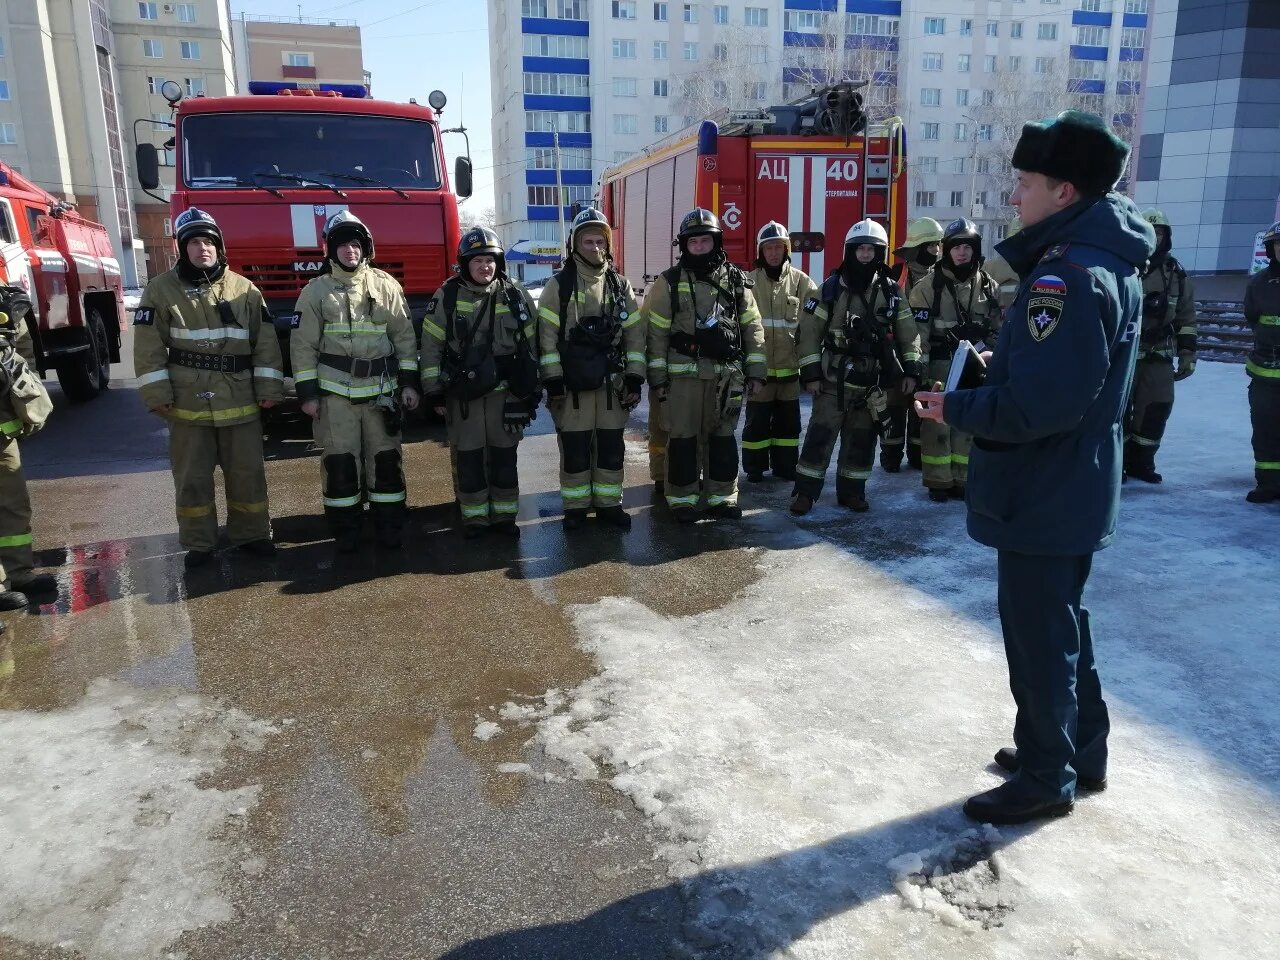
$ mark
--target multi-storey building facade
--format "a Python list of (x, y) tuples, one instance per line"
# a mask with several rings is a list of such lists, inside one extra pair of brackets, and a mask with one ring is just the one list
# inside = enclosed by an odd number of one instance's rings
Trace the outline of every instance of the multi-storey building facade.
[(757, 107), (802, 96), (814, 86), (842, 78), (866, 82), (866, 109), (875, 121), (897, 115), (906, 123), (913, 161), (912, 214), (947, 220), (962, 215), (974, 217), (992, 234), (1001, 235), (1008, 217), (1009, 156), (1022, 122), (1073, 106), (1108, 115), (1124, 135), (1135, 136), (1146, 35), (1147, 0), (741, 0), (731, 3), (636, 0), (489, 0), (495, 155), (495, 206), (504, 241), (559, 239), (552, 127), (558, 128), (562, 153), (560, 173), (567, 205), (588, 200), (602, 169), (719, 107)]
[(370, 76), (364, 68), (360, 28), (354, 20), (287, 18), (240, 13), (231, 23), (238, 93), (247, 94), (249, 82), (291, 82), (325, 84), (362, 84), (369, 86)]

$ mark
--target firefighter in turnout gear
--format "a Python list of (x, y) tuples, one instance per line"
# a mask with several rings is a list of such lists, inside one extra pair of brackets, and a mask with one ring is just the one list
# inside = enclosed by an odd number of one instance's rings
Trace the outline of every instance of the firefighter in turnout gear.
[[(994, 344), (1001, 321), (998, 286), (983, 269), (982, 238), (973, 222), (962, 219), (948, 224), (943, 241), (943, 257), (927, 279), (914, 287), (908, 300), (919, 328), (928, 380), (946, 383), (957, 344), (966, 339), (981, 351)], [(921, 429), (923, 480), (932, 501), (944, 502), (950, 498), (963, 499), (972, 437), (941, 422), (925, 421)]]
[[(887, 472), (899, 472), (905, 446), (908, 467), (921, 469), (921, 423), (913, 408), (911, 398), (895, 387), (886, 391), (888, 408), (882, 421), (880, 463)], [(924, 216), (913, 221), (909, 224), (905, 243), (893, 252), (901, 261), (896, 278), (904, 296), (909, 297), (913, 287), (928, 275), (941, 256), (943, 229), (939, 221)]]
[(1197, 329), (1193, 286), (1184, 269), (1171, 254), (1172, 228), (1162, 211), (1152, 209), (1144, 212), (1144, 217), (1155, 229), (1158, 246), (1143, 275), (1143, 316), (1141, 336), (1126, 424), (1124, 475), (1150, 483), (1161, 483), (1162, 477), (1155, 469), (1155, 459), (1174, 401), (1174, 383), (1192, 375), (1196, 364)]
[(536, 334), (536, 309), (528, 294), (506, 276), (504, 251), (495, 232), (477, 226), (463, 235), (458, 250), (459, 273), (445, 282), (429, 304), (423, 325), (421, 372), (424, 396), (439, 416), (445, 417), (455, 465), (455, 491), (462, 517), (464, 535), (474, 539), (489, 530), (512, 538), (520, 535), (516, 520), (519, 504), (517, 446), (535, 413), (540, 396)]
[(823, 283), (819, 295), (803, 304), (798, 342), (802, 383), (815, 398), (798, 465), (791, 512), (797, 515), (807, 514), (820, 494), (835, 444), (840, 443), (837, 479), (837, 502), (858, 513), (868, 510), (864, 486), (871, 472), (875, 450), (877, 422), (885, 410), (884, 383), (899, 385), (906, 396), (914, 392), (920, 373), (920, 336), (899, 285), (891, 279), (885, 260), (889, 240), (883, 226), (866, 218), (852, 226), (845, 239), (843, 264)]
[(273, 321), (256, 286), (227, 268), (223, 236), (212, 216), (196, 208), (189, 208), (174, 221), (178, 258), (177, 266), (150, 281), (134, 314), (134, 364), (143, 403), (169, 422), (171, 467), (174, 475), (180, 544), (188, 551), (185, 562), (189, 569), (207, 563), (218, 539), (213, 469), (220, 466), (225, 480), (228, 536), (233, 544), (254, 555), (271, 556), (276, 552), (271, 540), (260, 409), (270, 408), (283, 398), (282, 354)]
[(623, 432), (629, 411), (639, 403), (646, 367), (646, 333), (632, 287), (612, 266), (612, 230), (601, 211), (586, 208), (573, 220), (567, 240), (565, 266), (544, 285), (537, 318), (541, 376), (557, 431), (561, 456), (560, 479), (566, 529), (580, 529), (593, 505), (598, 520), (623, 529), (630, 528), (631, 518), (622, 508), (624, 449)]
[[(997, 284), (999, 292), (999, 305), (1002, 313), (1011, 305), (1016, 296), (1019, 283), (1019, 279), (1016, 273), (1002, 257), (998, 255), (985, 259), (983, 269)], [(1013, 238), (1022, 228), (1022, 221), (1015, 214), (1008, 223), (1004, 239)]]
[(21, 288), (0, 283), (0, 611), (25, 608), (30, 596), (55, 593), (57, 580), (51, 575), (34, 573), (33, 541), (31, 527), (31, 506), (21, 462), (19, 440), (36, 432), (47, 418), (52, 406), (36, 371), (31, 337), (25, 320), (31, 308), (31, 300)]
[(1252, 428), (1252, 441), (1255, 457), (1256, 488), (1246, 496), (1250, 503), (1267, 503), (1280, 500), (1280, 221), (1270, 227), (1262, 239), (1269, 261), (1268, 267), (1252, 276), (1246, 289), (1244, 308), (1246, 319), (1254, 334), (1254, 344), (1247, 361), (1247, 372), (1250, 378), (1248, 390)]
[(323, 274), (309, 281), (296, 303), (300, 322), (290, 339), (292, 368), (303, 411), (315, 421), (315, 442), (325, 451), (321, 462), (323, 502), (339, 552), (353, 552), (359, 546), (364, 503), (367, 499), (380, 546), (398, 549), (407, 502), (401, 450), (401, 405), (412, 412), (419, 404), (417, 345), (403, 290), (395, 278), (371, 265), (375, 249), (371, 231), (353, 214), (345, 210), (328, 219), (323, 232), (327, 256)]
[(817, 284), (806, 274), (790, 264), (791, 248), (790, 235), (783, 224), (770, 221), (757, 234), (757, 256), (754, 270), (750, 273), (756, 305), (761, 312), (767, 362), (766, 386), (747, 402), (742, 439), (743, 468), (749, 480), (758, 483), (769, 468), (777, 478), (794, 481), (801, 425), (799, 369), (796, 339), (801, 305), (817, 294)]
[(763, 387), (767, 372), (763, 329), (749, 278), (726, 260), (718, 217), (699, 207), (683, 217), (675, 242), (681, 251), (675, 266), (659, 275), (647, 290), (643, 310), (648, 332), (648, 373), (652, 396), (665, 403), (669, 434), (666, 450), (665, 498), (679, 522), (695, 522), (704, 496), (708, 516), (718, 519), (742, 516), (737, 503), (738, 448), (734, 432), (746, 391), (753, 396)]

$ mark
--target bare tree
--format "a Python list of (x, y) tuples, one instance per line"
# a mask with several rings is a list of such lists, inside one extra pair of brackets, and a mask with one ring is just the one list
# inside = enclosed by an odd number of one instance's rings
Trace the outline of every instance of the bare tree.
[(789, 48), (784, 66), (792, 84), (801, 87), (819, 88), (836, 83), (851, 82), (862, 87), (865, 112), (870, 123), (880, 122), (898, 114), (898, 55), (887, 35), (854, 32), (867, 18), (830, 13), (822, 15), (820, 33), (808, 35), (819, 38), (817, 45)]
[(781, 98), (780, 82), (773, 79), (777, 71), (769, 67), (769, 47), (759, 43), (759, 33), (739, 26), (726, 26), (717, 33), (710, 62), (701, 62), (697, 67), (674, 78), (678, 85), (675, 102), (687, 125), (724, 109), (741, 110), (767, 107)]
[(480, 226), (496, 231), (497, 225), (496, 211), (492, 205), (484, 206), (471, 203), (470, 198), (459, 203), (460, 219), (466, 228)]

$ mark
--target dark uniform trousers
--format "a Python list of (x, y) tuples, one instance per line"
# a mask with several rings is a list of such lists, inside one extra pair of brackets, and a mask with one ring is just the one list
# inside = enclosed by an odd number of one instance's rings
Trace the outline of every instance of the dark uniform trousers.
[(1265, 379), (1257, 377), (1250, 380), (1248, 392), (1252, 430), (1252, 442), (1255, 459), (1255, 475), (1257, 487), (1262, 490), (1280, 492), (1280, 378)]
[(31, 506), (22, 468), (18, 440), (8, 439), (0, 432), (0, 585), (16, 576), (23, 577), (31, 571), (33, 566), (33, 541), (31, 529)]
[(1106, 776), (1109, 721), (1094, 657), (1088, 611), (1082, 606), (1082, 595), (1094, 555), (1068, 556), (1034, 555), (1004, 550), (998, 551), (998, 601), (1009, 669), (1009, 680), (1017, 711), (1014, 732), (1022, 782), (1048, 800), (1074, 797), (1076, 775), (1099, 779)]
[(873, 411), (867, 402), (871, 399), (869, 391), (846, 391), (846, 409), (841, 411), (834, 386), (824, 384), (815, 397), (797, 469), (796, 491), (817, 500), (823, 490), (825, 475), (837, 441), (840, 445), (837, 469), (837, 498), (861, 491), (872, 470), (876, 441), (876, 422), (878, 411)]
[(670, 381), (666, 403), (670, 432), (667, 444), (665, 494), (669, 506), (697, 508), (701, 492), (706, 494), (706, 505), (710, 507), (736, 503), (739, 462), (735, 432), (737, 416), (727, 417), (721, 415), (717, 380), (678, 376)]
[(745, 404), (746, 412), (741, 444), (743, 467), (747, 474), (761, 474), (770, 469), (780, 478), (793, 479), (798, 458), (801, 427), (800, 386), (798, 378), (785, 381), (771, 380)]
[(1174, 365), (1171, 359), (1156, 354), (1137, 359), (1128, 416), (1124, 458), (1126, 467), (1153, 469), (1155, 454), (1162, 440), (1174, 402)]
[(190, 425), (170, 420), (170, 458), (175, 487), (180, 544), (186, 550), (211, 552), (217, 544), (218, 521), (215, 503), (214, 470), (221, 467), (225, 486), (228, 538), (235, 545), (271, 538), (263, 447), (262, 423), (255, 419), (246, 423), (227, 426)]
[(457, 491), (460, 510), (464, 524), (485, 525), (515, 521), (519, 506), (517, 447), (523, 432), (508, 433), (504, 428), (503, 412), (508, 394), (505, 389), (496, 389), (477, 399), (467, 401), (450, 394), (446, 402), (448, 438), (451, 448), (456, 451)]
[[(920, 422), (914, 411), (911, 398), (897, 388), (885, 390), (887, 407), (880, 421), (880, 460), (883, 465), (890, 468), (901, 465), (905, 450), (910, 465), (918, 467), (920, 463)], [(907, 449), (909, 439), (912, 447)]]
[(649, 401), (648, 434), (648, 448), (650, 476), (654, 483), (665, 482), (666, 470), (667, 446), (669, 439), (668, 411), (669, 407), (668, 401), (658, 399), (651, 391)]

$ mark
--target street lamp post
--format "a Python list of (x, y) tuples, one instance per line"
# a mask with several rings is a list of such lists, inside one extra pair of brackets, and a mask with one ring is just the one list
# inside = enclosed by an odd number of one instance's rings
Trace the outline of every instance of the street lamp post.
[(564, 243), (566, 230), (564, 211), (565, 207), (565, 200), (561, 172), (561, 158), (558, 125), (557, 119), (553, 117), (549, 124), (553, 135), (553, 159), (556, 175), (556, 201), (560, 231), (561, 242)]
[(978, 217), (976, 197), (976, 186), (977, 168), (976, 164), (978, 137), (978, 125), (976, 120), (968, 114), (961, 114), (972, 125), (972, 146), (970, 158), (970, 186), (969, 193), (970, 203), (969, 210), (971, 218), (977, 221)]

